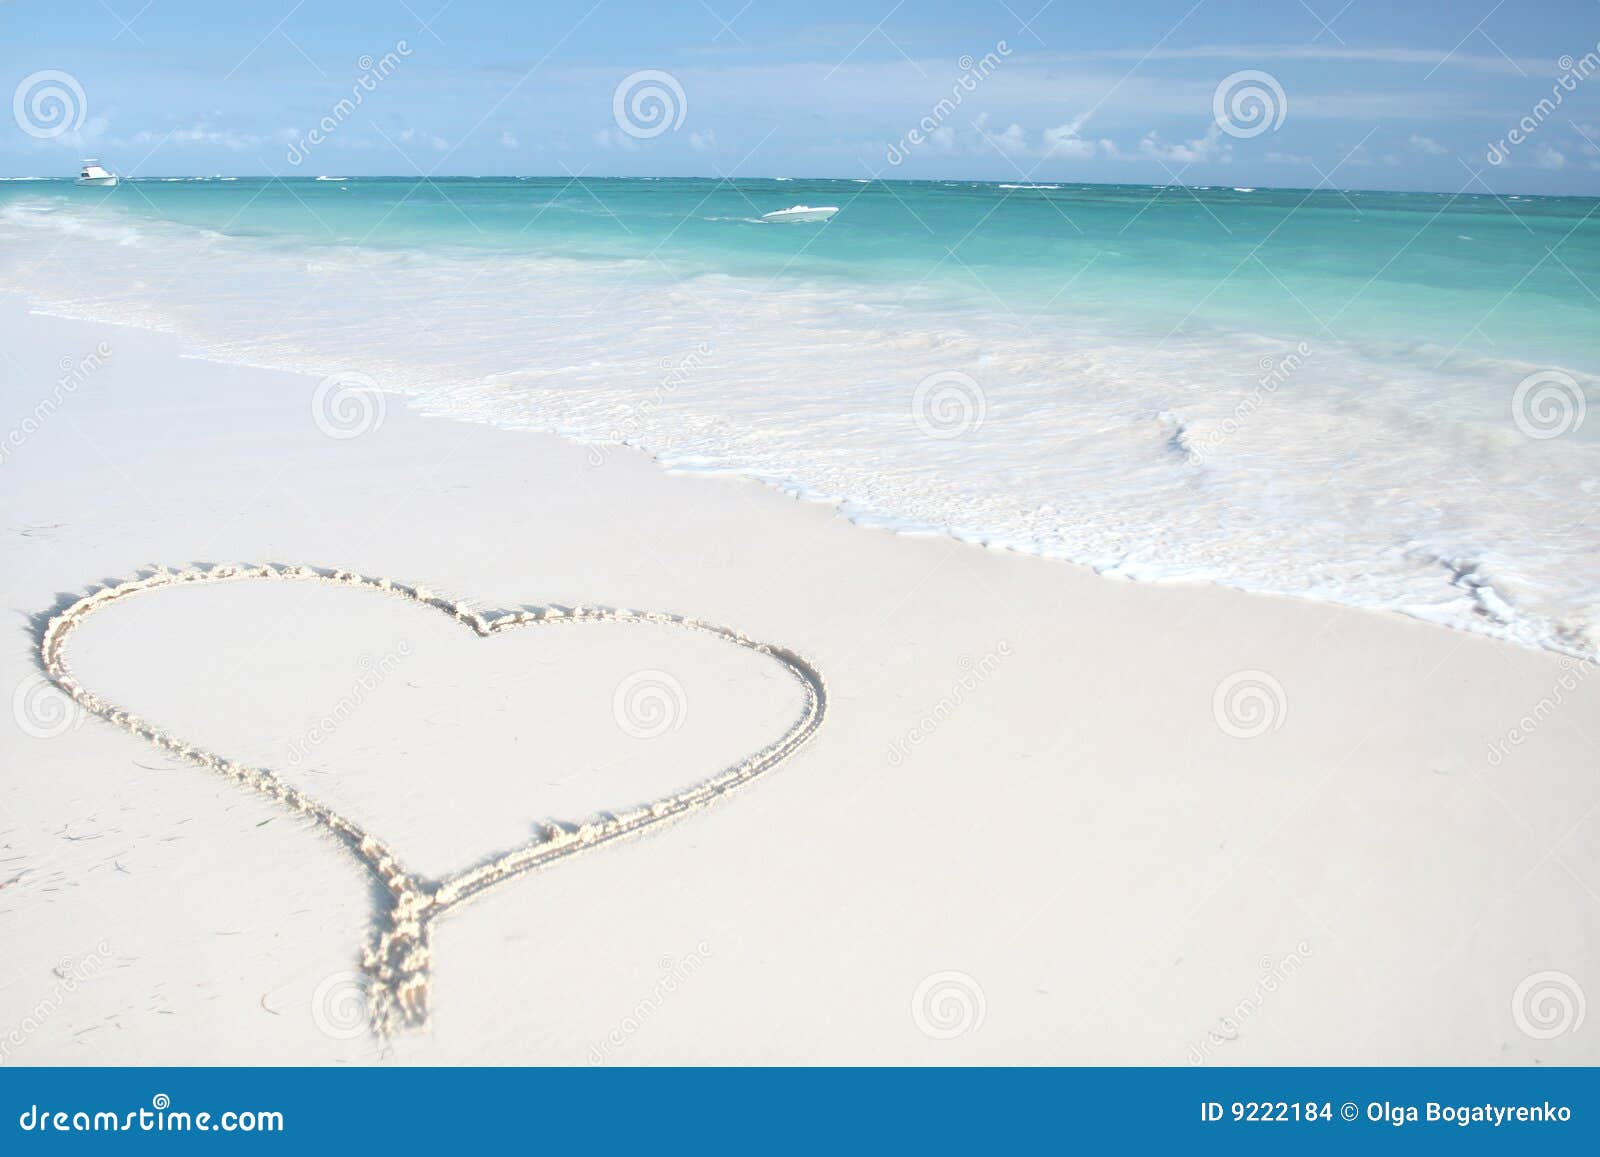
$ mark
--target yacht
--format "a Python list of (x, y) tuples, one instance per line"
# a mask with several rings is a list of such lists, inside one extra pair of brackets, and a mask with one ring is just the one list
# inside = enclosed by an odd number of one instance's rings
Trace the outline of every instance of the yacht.
[(767, 222), (807, 222), (826, 221), (839, 211), (838, 207), (811, 207), (803, 205), (797, 205), (786, 209), (763, 214), (761, 220)]
[(88, 158), (83, 161), (80, 172), (74, 183), (80, 186), (113, 187), (119, 183), (120, 178), (114, 173), (102, 166), (96, 158)]

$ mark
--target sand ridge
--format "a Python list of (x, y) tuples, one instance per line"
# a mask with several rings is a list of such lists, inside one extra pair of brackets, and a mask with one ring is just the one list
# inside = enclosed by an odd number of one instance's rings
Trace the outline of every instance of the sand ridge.
[[(380, 1036), (427, 1023), (432, 923), (448, 910), (514, 876), (587, 849), (637, 833), (707, 805), (788, 759), (815, 733), (824, 718), (827, 696), (822, 676), (807, 660), (786, 648), (754, 640), (731, 628), (669, 613), (594, 606), (541, 606), (487, 615), (421, 586), (339, 570), (297, 565), (225, 564), (173, 570), (162, 566), (95, 589), (47, 620), (39, 650), (46, 675), (82, 708), (184, 760), (217, 771), (248, 788), (274, 798), (338, 836), (383, 885), (390, 900), (362, 953), (373, 1026)], [(359, 824), (287, 782), (272, 768), (246, 766), (193, 744), (95, 694), (77, 681), (64, 652), (72, 632), (92, 615), (112, 603), (162, 588), (252, 580), (310, 582), (374, 591), (440, 610), (481, 637), (519, 627), (606, 622), (650, 623), (701, 632), (768, 657), (784, 668), (800, 685), (805, 696), (798, 716), (783, 734), (759, 750), (686, 789), (620, 814), (598, 813), (576, 823), (549, 821), (534, 840), (437, 881), (407, 870), (394, 850)]]

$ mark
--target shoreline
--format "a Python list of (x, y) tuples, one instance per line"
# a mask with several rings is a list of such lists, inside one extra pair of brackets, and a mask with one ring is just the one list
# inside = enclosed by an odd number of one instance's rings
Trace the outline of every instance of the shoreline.
[[(993, 543), (1144, 581), (1194, 581), (1384, 609), (1590, 659), (1600, 647), (1594, 614), (1600, 576), (1583, 519), (1598, 449), (1581, 416), (1599, 388), (1588, 308), (1545, 274), (1496, 309), (1490, 329), (1467, 341), (1458, 321), (1495, 304), (1488, 287), (1542, 236), (1589, 246), (1581, 202), (1516, 227), (1514, 210), (1374, 197), (1369, 230), (1349, 221), (1344, 201), (1201, 193), (1229, 233), (1185, 242), (1179, 207), (1130, 196), (1065, 206), (1087, 232), (1058, 237), (1059, 215), (1040, 197), (936, 189), (908, 206), (883, 192), (860, 195), (837, 224), (815, 234), (739, 223), (771, 190), (704, 203), (704, 191), (622, 183), (590, 199), (527, 183), (483, 181), (461, 196), (466, 220), (438, 198), (407, 199), (408, 185), (167, 186), (150, 201), (23, 193), (4, 198), (1, 280), (62, 313), (122, 319), (170, 331), (222, 361), (367, 380), (423, 410), (514, 429), (647, 447), (669, 468), (738, 471), (809, 497), (849, 499), (842, 512), (859, 522)], [(1280, 291), (1265, 267), (1212, 301), (1212, 278), (1283, 225), (1281, 255), (1291, 260), (1313, 228), (1327, 256)], [(1000, 206), (993, 235), (966, 258), (1005, 294), (973, 297), (969, 278), (937, 248)], [(1338, 309), (1341, 334), (1314, 336), (1297, 301), (1324, 317)], [(1408, 258), (1392, 283), (1372, 276), (1396, 249)], [(904, 276), (925, 258), (931, 275), (908, 290)], [(1145, 226), (1128, 246), (1122, 230), (1137, 213)], [(1061, 270), (1085, 273), (1064, 295)], [(639, 257), (669, 242), (657, 266)], [(92, 287), (73, 270), (96, 268)]]
[[(440, 390), (409, 391), (396, 387), (374, 387), (418, 416), (471, 425), (482, 425), (513, 434), (551, 437), (586, 449), (591, 466), (620, 451), (643, 456), (664, 473), (713, 479), (730, 478), (753, 482), (784, 497), (826, 508), (857, 527), (913, 538), (936, 537), (986, 550), (999, 551), (1067, 566), (1100, 578), (1155, 585), (1204, 585), (1256, 597), (1299, 600), (1366, 613), (1398, 616), (1448, 630), (1486, 638), (1591, 664), (1600, 663), (1600, 652), (1564, 645), (1557, 639), (1530, 640), (1516, 633), (1506, 621), (1474, 628), (1454, 620), (1439, 608), (1416, 609), (1366, 604), (1336, 595), (1249, 586), (1245, 580), (1199, 574), (1152, 575), (1125, 568), (1123, 562), (1100, 564), (1008, 539), (999, 533), (921, 522), (851, 498), (811, 492), (803, 483), (735, 465), (689, 465), (671, 460), (670, 453), (630, 442), (589, 437), (571, 430), (509, 426), (479, 417), (422, 408), (427, 398)], [(42, 303), (25, 289), (0, 289), (0, 302), (20, 305), (25, 313), (64, 321), (126, 329), (170, 339), (180, 344), (181, 356), (218, 366), (311, 378), (324, 377), (321, 370), (228, 358), (201, 347), (170, 325), (103, 318), (88, 310), (74, 312), (63, 305)], [(1476, 586), (1467, 581), (1480, 615), (1495, 617), (1504, 605), (1493, 585)], [(1477, 564), (1473, 564), (1453, 584), (1473, 579)], [(332, 404), (341, 404), (347, 389), (336, 389)], [(1441, 558), (1440, 566), (1460, 567)], [(342, 377), (335, 371), (325, 381)], [(6, 449), (0, 445), (0, 463)]]
[[(670, 829), (517, 880), (441, 925), (431, 1027), (380, 1045), (327, 1013), (372, 916), (368, 882), (336, 844), (195, 769), (162, 764), (149, 745), (92, 719), (45, 739), (6, 728), (0, 836), (0, 920), (18, 952), (0, 987), (0, 1034), (51, 991), (50, 967), (93, 946), (95, 965), (10, 1055), (19, 1063), (304, 1062), (666, 1063), (1183, 1063), (1199, 1045), (1205, 1063), (1595, 1063), (1596, 1026), (1549, 1041), (1521, 1032), (1511, 1004), (1522, 980), (1548, 969), (1595, 984), (1600, 791), (1585, 723), (1600, 705), (1600, 680), (1584, 680), (1494, 767), (1485, 755), (1570, 671), (1556, 655), (1394, 614), (1196, 583), (1115, 582), (1062, 560), (862, 526), (746, 477), (678, 474), (637, 449), (589, 461), (586, 443), (473, 423), (436, 421), (396, 404), (356, 438), (326, 437), (311, 419), (312, 379), (184, 357), (174, 336), (33, 314), (5, 297), (0, 329), (18, 364), (0, 367), (7, 414), (29, 414), (63, 359), (109, 344), (104, 363), (4, 462), (5, 594), (15, 624), (0, 667), (8, 692), (35, 674), (30, 621), (65, 595), (148, 564), (272, 560), (402, 576), (488, 609), (533, 601), (657, 609), (725, 624), (804, 654), (828, 682), (829, 717), (808, 746), (774, 776)], [(182, 671), (232, 672), (254, 640), (155, 634), (94, 644), (108, 679), (179, 706), (205, 691)], [(392, 770), (396, 792), (360, 805), (422, 830), (435, 772), (378, 743), (408, 720), (377, 698), (333, 741)], [(295, 719), (292, 648), (249, 694), (220, 698), (205, 723), (267, 749), (256, 715)], [(506, 758), (508, 733), (463, 731), (452, 715), (431, 725), (462, 777)], [(709, 659), (695, 725), (733, 717), (715, 705), (747, 684)], [(373, 649), (339, 604), (316, 620), (330, 654)], [(1262, 988), (1260, 959), (1296, 961), (1241, 1022), (1235, 1010)], [(934, 1014), (954, 995), (976, 1011), (951, 1035)], [(575, 766), (588, 766), (591, 738), (547, 741)], [(684, 733), (687, 759), (719, 742), (714, 730)], [(580, 682), (591, 659), (577, 650), (563, 669)]]

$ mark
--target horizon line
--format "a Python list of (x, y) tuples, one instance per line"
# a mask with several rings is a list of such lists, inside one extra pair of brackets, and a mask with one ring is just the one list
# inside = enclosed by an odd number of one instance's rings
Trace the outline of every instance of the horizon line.
[[(731, 184), (750, 181), (790, 182), (801, 181), (866, 184), (960, 184), (1045, 190), (1069, 187), (1257, 191), (1315, 193), (1380, 193), (1485, 198), (1600, 199), (1600, 193), (1549, 193), (1387, 188), (1374, 186), (1230, 185), (1222, 183), (1192, 184), (1174, 181), (1162, 182), (1069, 180), (1028, 181), (959, 177), (887, 178), (799, 176), (656, 175), (541, 173), (436, 174), (423, 176), (400, 174), (315, 175), (241, 172), (237, 173), (172, 173), (119, 177), (126, 182), (154, 182), (230, 180), (323, 182), (344, 181), (408, 181), (419, 185), (439, 181), (481, 181), (500, 180), (581, 182), (586, 181), (699, 181)], [(0, 182), (32, 182), (75, 183), (74, 176), (21, 174), (0, 176)]]

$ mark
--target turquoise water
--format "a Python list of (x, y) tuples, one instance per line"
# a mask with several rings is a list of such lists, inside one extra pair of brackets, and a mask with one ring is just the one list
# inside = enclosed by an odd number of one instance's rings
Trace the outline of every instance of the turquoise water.
[[(1595, 303), (1573, 274), (1600, 272), (1600, 221), (1590, 220), (1595, 200), (1407, 193), (1071, 186), (1026, 189), (964, 182), (621, 180), (556, 178), (404, 180), (370, 178), (344, 181), (142, 181), (109, 199), (103, 190), (48, 187), (85, 206), (103, 204), (200, 228), (282, 245), (355, 245), (391, 251), (438, 250), (623, 261), (647, 257), (677, 277), (724, 273), (790, 284), (820, 279), (897, 284), (960, 301), (965, 295), (1022, 312), (1133, 311), (1159, 325), (1200, 321), (1231, 325), (1260, 316), (1264, 328), (1436, 343), (1447, 349), (1511, 350), (1523, 357), (1600, 361)], [(776, 228), (753, 219), (796, 203), (847, 207), (826, 229)], [(1, 196), (39, 196), (38, 185), (12, 185)], [(1561, 260), (1537, 261), (1557, 245)]]
[[(1384, 608), (1576, 653), (1593, 654), (1600, 626), (1600, 537), (1592, 523), (1600, 485), (1600, 417), (1585, 420), (1600, 370), (1600, 222), (1594, 199), (1362, 192), (793, 180), (406, 179), (241, 180), (132, 181), (108, 192), (56, 182), (0, 182), (0, 283), (55, 311), (173, 329), (205, 356), (367, 379), (430, 412), (647, 448), (676, 469), (737, 470), (842, 506), (851, 517), (904, 529), (931, 529), (1065, 558), (1140, 579), (1195, 579)], [(759, 214), (797, 204), (840, 206), (827, 225), (761, 223)]]

